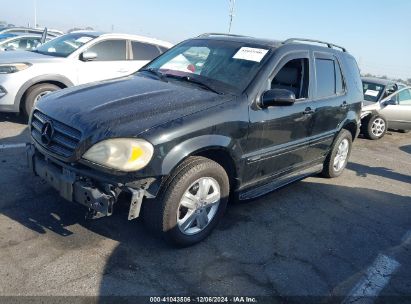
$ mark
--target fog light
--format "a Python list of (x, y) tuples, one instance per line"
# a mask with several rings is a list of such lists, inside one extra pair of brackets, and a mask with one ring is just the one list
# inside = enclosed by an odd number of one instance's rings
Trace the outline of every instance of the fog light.
[(6, 95), (7, 93), (7, 92), (4, 88), (0, 86), (0, 98)]

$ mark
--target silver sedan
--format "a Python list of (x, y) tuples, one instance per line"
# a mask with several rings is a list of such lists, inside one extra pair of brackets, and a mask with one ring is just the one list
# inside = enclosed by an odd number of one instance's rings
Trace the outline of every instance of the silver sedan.
[(406, 87), (397, 91), (378, 102), (372, 103), (364, 101), (364, 104), (362, 110), (362, 133), (367, 137), (371, 139), (379, 139), (383, 137), (387, 129), (396, 129), (407, 133), (411, 128), (411, 87)]

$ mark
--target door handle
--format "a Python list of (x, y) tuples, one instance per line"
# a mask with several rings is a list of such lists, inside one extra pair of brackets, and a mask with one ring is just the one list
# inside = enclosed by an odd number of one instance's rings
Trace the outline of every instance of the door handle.
[(346, 101), (345, 101), (339, 106), (344, 109), (348, 107), (348, 105)]
[(315, 111), (310, 107), (308, 107), (304, 110), (303, 114), (306, 115), (310, 115), (314, 114)]
[(126, 69), (120, 69), (118, 70), (117, 71), (117, 72), (124, 73), (126, 73), (130, 71)]

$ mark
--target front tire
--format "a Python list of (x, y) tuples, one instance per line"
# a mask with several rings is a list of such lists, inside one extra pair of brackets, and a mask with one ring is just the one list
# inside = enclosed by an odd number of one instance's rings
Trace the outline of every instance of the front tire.
[(29, 88), (26, 93), (22, 110), (26, 118), (30, 116), (32, 109), (38, 100), (49, 93), (61, 89), (61, 88), (55, 85), (47, 83), (43, 83), (41, 84), (35, 85)]
[(363, 132), (364, 134), (368, 139), (375, 140), (381, 139), (385, 134), (387, 130), (387, 122), (385, 118), (381, 116), (377, 115), (372, 115), (374, 116), (368, 117), (366, 118), (364, 122), (364, 127)]
[(336, 139), (335, 139), (330, 152), (327, 157), (324, 163), (322, 174), (325, 177), (330, 178), (334, 178), (340, 176), (344, 170), (348, 162), (349, 157), (351, 152), (352, 144), (352, 134), (348, 130), (342, 129)]
[(143, 218), (147, 227), (173, 245), (182, 246), (189, 246), (198, 243), (209, 235), (221, 218), (226, 208), (229, 195), (229, 180), (226, 172), (218, 163), (203, 157), (190, 157), (177, 168), (164, 186), (158, 199), (151, 201), (146, 201), (143, 205)]

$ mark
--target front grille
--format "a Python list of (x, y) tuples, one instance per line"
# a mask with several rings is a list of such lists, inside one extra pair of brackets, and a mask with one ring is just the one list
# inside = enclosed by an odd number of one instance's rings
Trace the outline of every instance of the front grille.
[[(33, 113), (31, 125), (31, 135), (40, 145), (54, 154), (62, 156), (66, 158), (70, 158), (73, 154), (79, 143), (81, 138), (81, 132), (77, 130), (51, 118), (37, 110), (36, 109)], [(46, 122), (50, 122), (54, 128), (54, 133), (49, 144), (45, 145), (42, 140), (42, 131), (43, 127)]]

